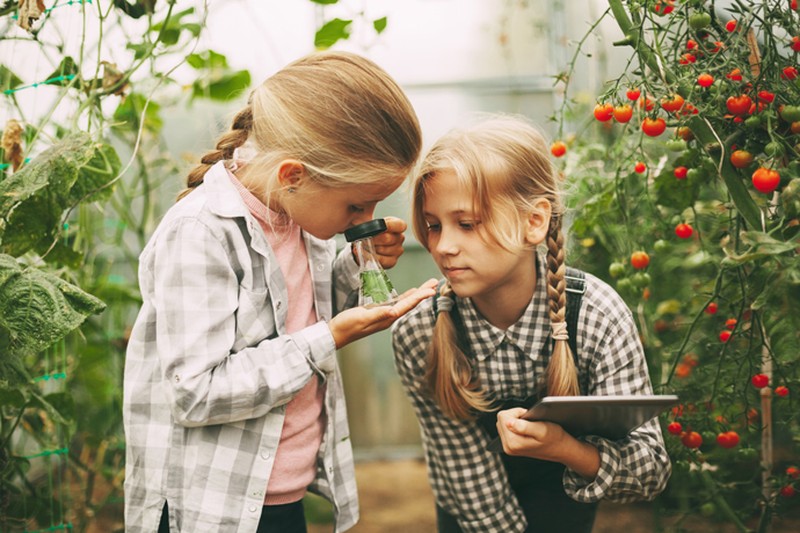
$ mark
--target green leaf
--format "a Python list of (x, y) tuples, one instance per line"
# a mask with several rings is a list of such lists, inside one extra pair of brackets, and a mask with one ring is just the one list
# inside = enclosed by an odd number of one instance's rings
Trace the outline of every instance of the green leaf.
[(212, 50), (208, 50), (203, 52), (191, 54), (186, 58), (189, 65), (198, 70), (205, 69), (212, 69), (216, 68), (225, 69), (228, 67), (226, 56), (223, 55)]
[(126, 46), (127, 49), (134, 51), (134, 59), (139, 59), (145, 55), (148, 51), (150, 49), (150, 45), (142, 43), (128, 43)]
[(387, 17), (383, 17), (373, 21), (373, 26), (377, 34), (378, 33), (379, 34), (383, 32), (387, 26)]
[(350, 35), (349, 27), (353, 20), (344, 20), (336, 18), (324, 24), (316, 33), (314, 42), (316, 49), (325, 49), (329, 48), (338, 41), (342, 39), (348, 39)]
[[(83, 132), (78, 132), (63, 139), (43, 152), (20, 170), (0, 183), (0, 218), (8, 218), (10, 211), (43, 188), (47, 187), (54, 196), (65, 198), (78, 175), (78, 169), (88, 162), (94, 154), (94, 146), (90, 134)], [(0, 220), (0, 235), (3, 228)]]
[(797, 246), (797, 242), (786, 242), (777, 240), (765, 233), (755, 231), (741, 232), (741, 238), (743, 243), (750, 245), (750, 249), (742, 255), (730, 254), (721, 262), (726, 265), (737, 265), (762, 259), (772, 256), (783, 254), (789, 252), (793, 252)]
[(4, 91), (15, 88), (23, 83), (21, 79), (15, 75), (12, 71), (5, 66), (0, 64), (0, 91)]
[(656, 202), (660, 205), (677, 209), (682, 210), (693, 205), (698, 195), (698, 180), (686, 179), (678, 180), (671, 169), (663, 172), (655, 178), (655, 182)]
[(113, 191), (113, 187), (107, 185), (117, 176), (121, 166), (121, 162), (114, 148), (107, 144), (97, 144), (93, 158), (79, 169), (78, 177), (70, 191), (68, 199), (69, 204), (102, 201), (108, 199)]
[(15, 387), (9, 387), (0, 382), (0, 405), (16, 408), (20, 408), (24, 406), (26, 402), (25, 397), (21, 390)]
[(11, 341), (8, 353), (17, 356), (39, 352), (47, 348), (83, 323), (87, 316), (101, 312), (106, 306), (103, 302), (79, 288), (48, 272), (32, 268), (24, 268), (11, 256), (0, 253), (0, 324), (10, 332)]
[(309, 0), (313, 3), (319, 4), (322, 5), (332, 5), (338, 3), (338, 0)]
[[(134, 132), (138, 131), (141, 125), (141, 117), (142, 111), (147, 100), (145, 96), (139, 93), (131, 93), (120, 104), (115, 111), (113, 116), (115, 123), (112, 127), (119, 131), (129, 131)], [(150, 100), (147, 106), (144, 118), (144, 130), (158, 135), (163, 125), (163, 123), (159, 113), (160, 109), (160, 105)]]
[[(79, 75), (79, 70), (74, 61), (70, 56), (66, 56), (59, 65), (46, 79), (58, 78), (62, 76), (75, 75)], [(68, 79), (64, 79), (56, 82), (51, 82), (52, 85), (57, 85), (64, 86), (68, 85), (72, 82)]]
[(245, 89), (250, 86), (251, 80), (249, 71), (245, 70), (236, 71), (236, 72), (213, 75), (211, 77), (199, 79), (194, 82), (192, 96), (194, 98), (207, 98), (218, 101), (228, 101), (239, 97)]

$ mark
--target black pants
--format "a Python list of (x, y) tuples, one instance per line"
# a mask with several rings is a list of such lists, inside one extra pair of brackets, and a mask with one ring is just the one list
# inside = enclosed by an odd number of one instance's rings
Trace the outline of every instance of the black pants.
[[(560, 464), (524, 458), (505, 456), (515, 460), (513, 465), (506, 464), (510, 482), (528, 522), (526, 533), (591, 533), (598, 504), (581, 503), (569, 498), (564, 491), (562, 481), (564, 467)], [(462, 533), (455, 518), (437, 506), (437, 528), (439, 533)], [(526, 459), (532, 463), (520, 467), (521, 459)]]
[[(280, 505), (271, 505), (262, 507), (262, 512), (256, 533), (307, 533), (307, 531), (302, 500), (301, 501)], [(168, 508), (167, 504), (165, 503), (157, 533), (169, 533)]]
[[(594, 503), (588, 504), (577, 502), (566, 495), (562, 480), (565, 467), (559, 463), (523, 457), (510, 456), (503, 453), (502, 458), (511, 488), (516, 495), (528, 522), (526, 533), (590, 533), (593, 527), (598, 504)], [(437, 506), (437, 526), (439, 533), (462, 533), (455, 518)], [(496, 418), (497, 410), (483, 415), (478, 419), (478, 423), (491, 438), (497, 437)], [(499, 410), (520, 406), (529, 407), (535, 399), (505, 401)]]

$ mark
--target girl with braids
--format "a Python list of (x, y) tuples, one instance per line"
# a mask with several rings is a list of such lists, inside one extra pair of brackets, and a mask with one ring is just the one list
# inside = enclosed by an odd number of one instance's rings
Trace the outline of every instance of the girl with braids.
[[(649, 422), (621, 441), (611, 441), (595, 436), (574, 438), (555, 423), (522, 420), (526, 407), (544, 395), (585, 395), (652, 394), (646, 362), (631, 312), (611, 287), (588, 273), (578, 313), (575, 355), (570, 348), (566, 319), (567, 285), (562, 226), (564, 211), (544, 138), (523, 118), (495, 115), (465, 129), (449, 133), (435, 143), (422, 162), (414, 183), (413, 230), (445, 277), (436, 295), (397, 321), (392, 328), (396, 366), (420, 422), (430, 481), (436, 497), (439, 532), (590, 532), (598, 500), (628, 501), (653, 498), (664, 489), (671, 468), (657, 419)], [(486, 448), (499, 431), (504, 453), (498, 455)]]
[[(217, 145), (189, 175), (187, 189), (164, 217), (140, 256), (139, 280), (144, 303), (131, 333), (125, 366), (123, 415), (127, 442), (125, 519), (128, 532), (306, 532), (302, 500), (307, 491), (319, 493), (334, 504), (335, 532), (349, 529), (359, 517), (351, 446), (336, 349), (384, 328), (435, 292), (435, 279), (406, 293), (395, 305), (371, 308), (356, 307), (358, 267), (349, 247), (337, 254), (334, 235), (372, 218), (376, 204), (395, 190), (411, 172), (421, 149), (421, 129), (409, 101), (394, 81), (373, 62), (351, 53), (315, 53), (293, 62), (258, 86)], [(374, 238), (383, 268), (393, 267), (402, 252), (404, 221), (389, 216), (387, 232)]]

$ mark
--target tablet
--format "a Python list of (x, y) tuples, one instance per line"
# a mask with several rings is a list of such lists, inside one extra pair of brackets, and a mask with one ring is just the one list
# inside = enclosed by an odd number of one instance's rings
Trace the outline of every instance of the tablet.
[[(614, 440), (620, 440), (646, 422), (656, 417), (665, 410), (679, 403), (678, 395), (609, 395), (607, 396), (553, 396), (545, 397), (528, 410), (522, 417), (527, 420), (539, 420), (557, 423), (573, 436), (594, 435)], [(488, 447), (494, 451), (503, 451), (500, 439), (496, 437)]]

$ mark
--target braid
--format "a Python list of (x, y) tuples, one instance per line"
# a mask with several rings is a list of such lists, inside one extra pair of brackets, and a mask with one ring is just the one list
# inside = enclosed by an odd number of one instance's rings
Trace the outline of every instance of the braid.
[(555, 215), (551, 217), (547, 239), (547, 292), (549, 303), (549, 313), (554, 333), (555, 340), (553, 350), (547, 369), (547, 394), (552, 395), (579, 395), (577, 372), (571, 351), (569, 347), (565, 318), (566, 310), (566, 289), (563, 237), (561, 230), (561, 216)]
[(478, 380), (472, 375), (472, 368), (467, 356), (461, 348), (457, 338), (458, 331), (450, 310), (455, 304), (455, 296), (449, 283), (445, 283), (440, 290), (440, 294), (435, 296), (439, 302), (432, 341), (429, 349), (426, 379), (434, 400), (445, 415), (458, 420), (469, 420), (474, 418), (474, 410), (489, 411), (491, 406), (480, 387)]
[(203, 182), (206, 172), (215, 164), (220, 161), (232, 159), (235, 150), (247, 141), (253, 126), (253, 117), (252, 106), (249, 104), (235, 115), (229, 131), (225, 133), (218, 139), (215, 149), (207, 152), (201, 157), (200, 164), (196, 165), (189, 173), (187, 179), (187, 187), (178, 196), (178, 201)]

